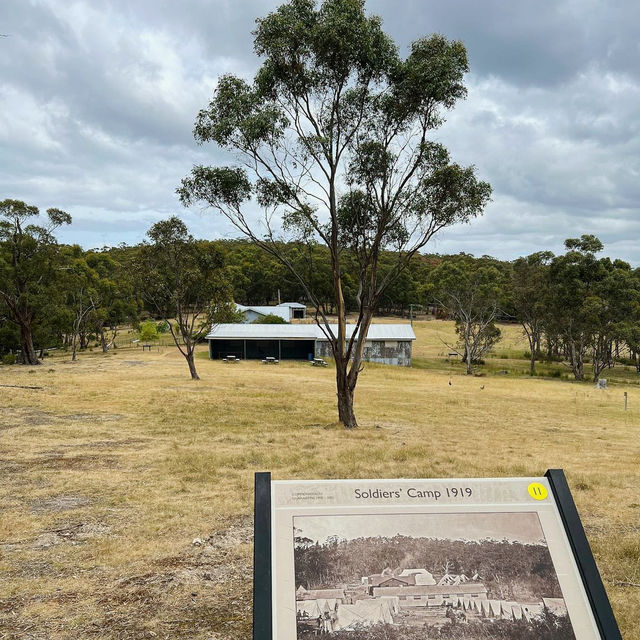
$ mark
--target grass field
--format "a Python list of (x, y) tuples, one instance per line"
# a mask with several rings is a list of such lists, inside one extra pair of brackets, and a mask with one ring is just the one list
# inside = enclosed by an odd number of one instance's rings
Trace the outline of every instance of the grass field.
[[(622, 369), (604, 375), (615, 382), (606, 391), (564, 380), (518, 376), (528, 363), (516, 357), (526, 349), (517, 327), (506, 327), (504, 341), (480, 378), (464, 376), (462, 366), (448, 362), (445, 342), (453, 340), (451, 322), (416, 322), (415, 367), (405, 369), (369, 364), (361, 376), (356, 397), (360, 428), (348, 433), (336, 424), (334, 371), (288, 361), (274, 367), (248, 361), (232, 365), (207, 360), (205, 346), (197, 362), (202, 381), (191, 382), (184, 359), (172, 348), (82, 354), (76, 364), (63, 355), (49, 358), (39, 367), (0, 366), (0, 384), (43, 387), (36, 389), (0, 388), (0, 639), (152, 638), (249, 639), (251, 619), (252, 472), (270, 469), (276, 478), (433, 477), (539, 475), (549, 467), (565, 468), (625, 640), (640, 640), (640, 391), (635, 373)], [(629, 393), (629, 409), (624, 411), (623, 391)]]

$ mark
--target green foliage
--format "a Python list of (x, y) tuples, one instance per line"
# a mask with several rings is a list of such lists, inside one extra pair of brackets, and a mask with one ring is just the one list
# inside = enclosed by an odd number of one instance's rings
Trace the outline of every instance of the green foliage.
[(459, 338), (458, 350), (464, 354), (463, 358), (467, 363), (467, 373), (471, 375), (473, 364), (480, 364), (484, 355), (488, 353), (501, 338), (500, 330), (495, 326), (495, 321), (501, 316), (501, 308), (504, 304), (505, 283), (506, 279), (502, 265), (497, 261), (488, 257), (478, 259), (462, 254), (444, 261), (431, 272), (423, 290), (426, 302), (436, 303), (445, 309), (456, 322), (456, 332)]
[(253, 324), (288, 324), (287, 321), (280, 316), (275, 314), (267, 314), (267, 315), (260, 317), (253, 321)]
[(580, 240), (569, 240), (565, 243), (569, 249), (565, 255), (554, 258), (549, 267), (549, 282), (545, 323), (549, 333), (555, 335), (564, 348), (575, 378), (581, 380), (585, 378), (584, 365), (589, 357), (593, 362), (594, 376), (596, 380), (603, 369), (613, 364), (611, 353), (614, 340), (627, 340), (633, 350), (636, 346), (633, 341), (640, 318), (640, 281), (629, 265), (621, 261), (612, 261), (608, 258), (597, 259), (594, 253), (603, 249), (600, 241), (593, 236), (583, 236)]
[(4, 365), (12, 365), (16, 364), (17, 360), (17, 356), (14, 354), (6, 354), (2, 356), (2, 361)]
[(587, 254), (593, 254), (603, 251), (604, 246), (600, 240), (594, 235), (583, 235), (579, 238), (566, 239), (564, 244), (567, 250), (572, 251), (576, 251)]
[(175, 325), (170, 324), (169, 328), (175, 344), (187, 361), (192, 379), (199, 379), (195, 366), (194, 355), (195, 346), (207, 333), (212, 323), (214, 313), (219, 310), (218, 305), (231, 301), (231, 289), (223, 271), (223, 257), (213, 244), (199, 242), (190, 235), (185, 224), (178, 217), (174, 216), (166, 220), (155, 223), (149, 230), (147, 234), (151, 242), (141, 247), (137, 259), (139, 289), (149, 305), (155, 309), (155, 314), (168, 322), (175, 319)]
[(38, 327), (43, 325), (61, 302), (60, 298), (63, 294), (59, 286), (60, 264), (60, 251), (52, 232), (61, 225), (70, 223), (71, 217), (60, 209), (47, 209), (48, 225), (34, 224), (40, 215), (38, 208), (17, 200), (7, 199), (0, 202), (0, 312), (20, 331), (20, 347), (22, 361), (29, 364), (38, 364), (34, 346), (34, 336)]
[(169, 322), (165, 320), (164, 320), (157, 323), (156, 324), (156, 329), (158, 334), (163, 334), (169, 332), (170, 328)]
[(238, 310), (234, 302), (230, 300), (220, 300), (212, 304), (210, 311), (210, 319), (212, 324), (233, 323), (240, 323), (244, 322), (244, 315), (242, 311)]
[(139, 335), (139, 339), (145, 342), (150, 341), (154, 341), (159, 339), (156, 323), (151, 320), (147, 320), (141, 324)]

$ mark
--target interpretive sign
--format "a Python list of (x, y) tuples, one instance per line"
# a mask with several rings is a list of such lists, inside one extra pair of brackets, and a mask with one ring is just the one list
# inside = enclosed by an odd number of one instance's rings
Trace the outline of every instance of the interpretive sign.
[(433, 638), (520, 640), (527, 637), (551, 640), (622, 640), (562, 470), (551, 470), (542, 478), (382, 480), (271, 481), (269, 473), (256, 474), (254, 574), (254, 640), (413, 640)]

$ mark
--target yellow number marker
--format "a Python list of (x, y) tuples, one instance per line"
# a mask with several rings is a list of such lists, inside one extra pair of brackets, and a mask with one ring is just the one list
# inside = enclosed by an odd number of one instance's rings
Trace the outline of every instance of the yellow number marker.
[(542, 500), (546, 499), (548, 495), (548, 491), (544, 485), (540, 483), (535, 482), (528, 485), (528, 492), (530, 496), (536, 500)]

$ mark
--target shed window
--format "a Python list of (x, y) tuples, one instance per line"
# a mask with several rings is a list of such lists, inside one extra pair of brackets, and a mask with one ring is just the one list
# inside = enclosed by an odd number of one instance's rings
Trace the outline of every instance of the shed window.
[(398, 347), (398, 341), (390, 341), (388, 340), (384, 342), (385, 349), (386, 348), (394, 348), (394, 349)]

